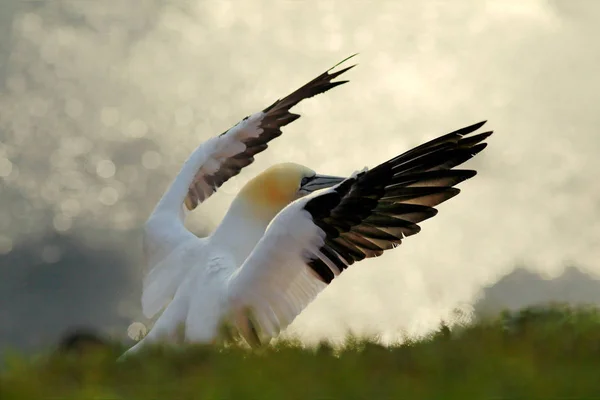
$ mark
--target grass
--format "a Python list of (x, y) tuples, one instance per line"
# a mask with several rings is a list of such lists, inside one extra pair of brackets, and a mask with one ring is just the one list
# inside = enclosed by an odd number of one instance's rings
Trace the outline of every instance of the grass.
[(11, 356), (6, 361), (6, 367), (0, 376), (0, 399), (151, 399), (469, 399), (547, 399), (552, 398), (587, 399), (600, 398), (600, 311), (592, 307), (553, 306), (545, 308), (531, 308), (512, 313), (505, 312), (494, 318), (450, 329), (445, 325), (428, 337), (388, 347), (381, 346), (372, 340), (349, 338), (343, 348), (334, 348), (326, 344), (304, 349), (299, 343), (284, 342), (256, 351), (235, 347), (188, 346), (184, 347), (154, 346), (121, 363), (113, 361), (123, 350), (117, 342), (112, 348), (82, 354), (52, 354), (29, 358)]

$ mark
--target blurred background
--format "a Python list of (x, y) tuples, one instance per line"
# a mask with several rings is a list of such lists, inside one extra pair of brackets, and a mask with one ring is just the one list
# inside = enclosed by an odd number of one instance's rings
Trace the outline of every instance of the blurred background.
[(200, 236), (213, 230), (242, 184), (274, 162), (297, 161), (325, 174), (348, 174), (365, 166), (373, 166), (428, 139), (485, 119), (495, 132), (487, 149), (466, 165), (479, 170), (479, 175), (461, 185), (462, 194), (439, 207), (439, 215), (422, 224), (423, 231), (378, 259), (365, 260), (340, 276), (287, 330), (309, 343), (322, 338), (339, 339), (349, 330), (359, 334), (382, 334), (384, 339), (427, 333), (443, 320), (470, 319), (482, 312), (549, 301), (600, 302), (600, 242), (600, 152), (599, 2), (589, 0), (467, 1), (389, 1), (249, 2), (185, 0), (69, 1), (0, 0), (0, 341), (0, 349), (32, 350), (55, 343), (66, 330), (83, 325), (122, 339), (133, 322), (149, 324), (141, 315), (139, 299), (143, 269), (139, 228), (189, 153), (201, 142), (229, 128), (241, 118), (269, 105), (356, 51), (359, 66), (347, 74), (350, 83), (295, 107), (304, 117), (285, 128), (283, 136), (193, 214), (188, 227)]

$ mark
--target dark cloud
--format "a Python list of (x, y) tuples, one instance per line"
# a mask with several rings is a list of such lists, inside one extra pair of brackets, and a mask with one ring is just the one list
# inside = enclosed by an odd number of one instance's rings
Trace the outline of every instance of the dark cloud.
[(123, 237), (119, 246), (114, 239), (93, 248), (75, 234), (69, 235), (49, 234), (37, 239), (26, 240), (18, 244), (8, 255), (0, 256), (0, 338), (3, 350), (10, 346), (21, 350), (43, 348), (54, 345), (65, 332), (81, 327), (115, 335), (119, 331), (122, 338), (131, 320), (131, 304), (135, 305), (139, 294), (139, 280), (134, 272), (132, 256), (123, 252), (123, 241), (133, 244), (132, 238)]
[(481, 298), (474, 306), (475, 314), (479, 316), (495, 315), (500, 311), (507, 309), (513, 311), (532, 306), (548, 305), (554, 303), (565, 303), (577, 305), (600, 305), (600, 280), (574, 267), (568, 267), (560, 276), (552, 278), (530, 271), (525, 268), (518, 268), (502, 278), (494, 284), (484, 288), (481, 294)]

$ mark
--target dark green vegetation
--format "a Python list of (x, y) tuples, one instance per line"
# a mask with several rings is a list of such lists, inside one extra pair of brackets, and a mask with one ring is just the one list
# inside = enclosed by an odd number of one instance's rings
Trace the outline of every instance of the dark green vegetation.
[(504, 313), (494, 319), (451, 328), (444, 326), (429, 337), (390, 347), (383, 347), (372, 341), (349, 338), (343, 349), (333, 349), (325, 344), (308, 350), (294, 343), (281, 343), (254, 353), (240, 347), (216, 348), (193, 346), (179, 349), (164, 347), (151, 348), (121, 363), (113, 361), (122, 349), (117, 345), (109, 350), (96, 351), (90, 350), (82, 356), (75, 353), (47, 355), (28, 360), (13, 356), (6, 359), (6, 367), (0, 376), (0, 400), (49, 398), (80, 399), (237, 399), (467, 399), (517, 398), (528, 399), (555, 398), (588, 399), (600, 397), (600, 311), (596, 308), (556, 306), (545, 308), (529, 308), (516, 313)]

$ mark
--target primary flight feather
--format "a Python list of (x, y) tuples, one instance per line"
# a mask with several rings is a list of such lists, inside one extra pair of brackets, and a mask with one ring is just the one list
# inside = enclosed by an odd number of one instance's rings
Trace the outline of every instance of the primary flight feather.
[(376, 256), (399, 245), (404, 238), (420, 231), (419, 223), (438, 213), (434, 207), (460, 193), (455, 185), (474, 176), (476, 171), (455, 168), (484, 149), (484, 141), (492, 132), (474, 134), (485, 122), (472, 125), (432, 140), (370, 169), (359, 171), (346, 178), (316, 174), (311, 168), (292, 163), (277, 164), (251, 179), (236, 196), (224, 218), (212, 234), (205, 238), (198, 238), (184, 227), (185, 216), (215, 192), (224, 183), (254, 161), (254, 156), (267, 148), (268, 142), (282, 134), (281, 128), (298, 118), (290, 109), (301, 101), (347, 82), (333, 80), (354, 66), (331, 72), (337, 65), (262, 111), (247, 117), (225, 132), (204, 142), (190, 155), (146, 222), (144, 232), (144, 250), (150, 269), (144, 280), (142, 299), (143, 313), (150, 318), (164, 309), (147, 336), (127, 352), (133, 352), (145, 344), (161, 340), (213, 343), (226, 339), (222, 326), (236, 331), (252, 346), (262, 345), (286, 328), (305, 307), (342, 272), (357, 261)]

